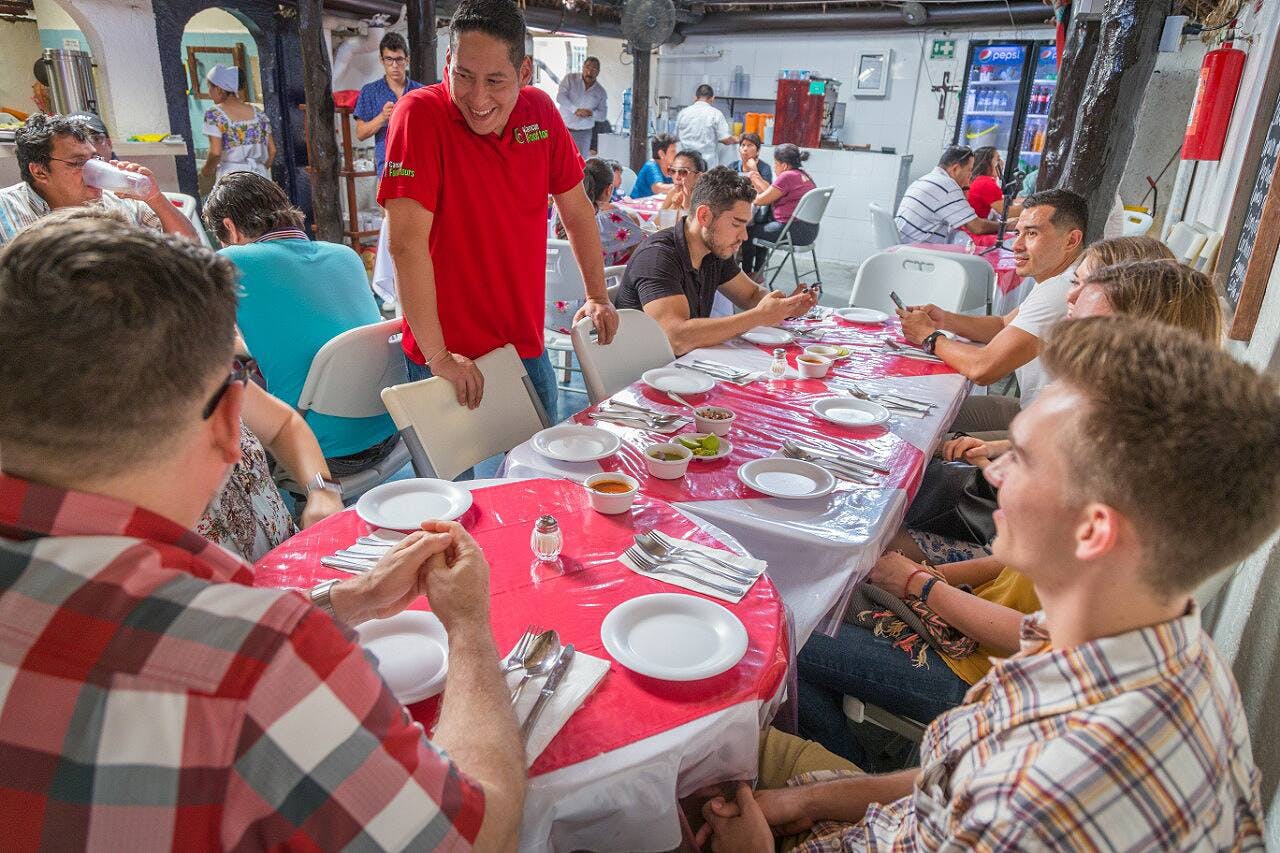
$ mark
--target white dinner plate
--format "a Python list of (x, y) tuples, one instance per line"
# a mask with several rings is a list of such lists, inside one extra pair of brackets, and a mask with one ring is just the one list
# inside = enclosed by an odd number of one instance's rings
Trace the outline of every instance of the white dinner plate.
[(760, 345), (785, 345), (794, 341), (794, 336), (786, 330), (774, 327), (762, 326), (756, 327), (741, 335), (742, 338), (752, 343)]
[(401, 704), (414, 703), (438, 694), (444, 689), (448, 665), (448, 639), (443, 625), (433, 613), (407, 610), (386, 619), (366, 621), (355, 628), (360, 644), (378, 659), (378, 672)]
[[(719, 437), (719, 450), (715, 455), (705, 456), (700, 456), (693, 452), (691, 459), (694, 461), (715, 461), (726, 457), (732, 453), (733, 449), (732, 442), (725, 438)], [(679, 438), (685, 437), (697, 440), (703, 439), (709, 434), (699, 433), (688, 433), (673, 437), (677, 442)]]
[(787, 499), (803, 499), (819, 497), (829, 494), (836, 487), (836, 479), (829, 471), (812, 463), (781, 457), (771, 457), (748, 461), (738, 468), (738, 477), (743, 483), (767, 495)]
[(563, 424), (545, 429), (534, 435), (532, 441), (533, 448), (543, 455), (556, 460), (575, 463), (600, 460), (616, 453), (621, 446), (621, 440), (616, 434), (599, 428), (573, 424)]
[(707, 374), (697, 371), (671, 367), (649, 369), (641, 375), (641, 379), (644, 383), (657, 390), (664, 392), (673, 392), (679, 394), (695, 394), (709, 392), (715, 385), (715, 380)]
[(867, 308), (848, 307), (835, 310), (835, 315), (847, 321), (858, 323), (883, 323), (889, 319), (889, 315), (881, 311)]
[(889, 419), (889, 412), (885, 407), (873, 402), (851, 397), (833, 397), (819, 400), (812, 404), (811, 411), (818, 416), (830, 422), (849, 427), (866, 427), (884, 424)]
[(473, 505), (470, 491), (448, 481), (429, 478), (416, 478), (385, 483), (367, 491), (357, 500), (356, 509), (359, 517), (374, 527), (405, 531), (417, 530), (424, 520), (453, 520), (464, 514)]
[(667, 681), (690, 681), (712, 677), (730, 669), (741, 660), (748, 646), (748, 633), (742, 622), (726, 608), (707, 599), (688, 594), (659, 593), (636, 597), (616, 607), (605, 616), (600, 629), (601, 639), (608, 653), (622, 666), (640, 674)]

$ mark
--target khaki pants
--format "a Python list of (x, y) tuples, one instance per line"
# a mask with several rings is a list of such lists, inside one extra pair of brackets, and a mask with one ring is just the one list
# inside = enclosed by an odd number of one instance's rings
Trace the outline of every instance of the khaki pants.
[[(770, 727), (762, 735), (760, 747), (759, 775), (757, 787), (761, 789), (785, 788), (789, 779), (801, 774), (825, 770), (837, 770), (861, 772), (856, 765), (830, 752), (817, 743), (791, 735)], [(777, 849), (787, 853), (807, 840), (807, 833), (778, 840)]]
[(963, 432), (983, 440), (993, 440), (1005, 437), (1002, 433), (1006, 432), (1012, 420), (1020, 412), (1020, 402), (1018, 398), (1003, 396), (984, 395), (967, 397), (962, 404), (956, 417), (950, 426), (951, 431)]

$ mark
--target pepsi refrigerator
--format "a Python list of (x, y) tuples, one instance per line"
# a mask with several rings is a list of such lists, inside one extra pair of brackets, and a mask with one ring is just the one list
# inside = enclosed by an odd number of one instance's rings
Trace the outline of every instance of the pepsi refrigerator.
[(960, 96), (960, 113), (953, 142), (976, 148), (991, 145), (1001, 150), (1005, 167), (1005, 181), (1012, 180), (1015, 171), (1029, 172), (1039, 167), (1050, 105), (1057, 86), (1057, 54), (1054, 42), (1042, 41), (971, 41)]

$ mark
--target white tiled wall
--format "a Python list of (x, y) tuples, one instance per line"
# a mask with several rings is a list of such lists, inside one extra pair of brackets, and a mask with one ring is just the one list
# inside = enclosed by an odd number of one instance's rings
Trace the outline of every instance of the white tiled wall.
[[(859, 264), (876, 251), (867, 205), (873, 202), (892, 210), (908, 174), (909, 156), (867, 152), (851, 152), (810, 148), (804, 168), (819, 187), (831, 186), (835, 189), (820, 225), (817, 246), (819, 262), (830, 260)], [(765, 148), (762, 153), (767, 160), (773, 149)]]

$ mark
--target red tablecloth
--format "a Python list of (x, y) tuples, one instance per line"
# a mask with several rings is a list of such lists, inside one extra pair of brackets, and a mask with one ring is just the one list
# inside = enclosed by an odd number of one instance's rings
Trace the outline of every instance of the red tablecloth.
[(639, 199), (624, 198), (616, 202), (615, 205), (632, 212), (642, 221), (647, 222), (654, 218), (661, 207), (663, 196), (650, 196)]
[[(680, 395), (694, 405), (715, 405), (731, 409), (737, 416), (729, 439), (734, 447), (727, 457), (712, 461), (691, 460), (688, 475), (677, 480), (660, 479), (649, 475), (640, 444), (625, 441), (618, 453), (598, 463), (603, 470), (624, 472), (638, 479), (645, 494), (673, 502), (759, 498), (764, 496), (741, 481), (736, 470), (747, 461), (776, 455), (784, 439), (793, 439), (859, 458), (872, 459), (891, 471), (871, 487), (838, 480), (837, 491), (865, 489), (903, 489), (912, 496), (921, 479), (925, 453), (884, 426), (850, 428), (822, 419), (810, 410), (816, 401), (831, 397), (831, 389), (822, 380), (790, 379), (778, 381), (759, 381), (743, 386), (721, 381), (705, 394)], [(891, 355), (880, 342), (887, 334), (902, 340), (896, 324), (866, 325), (827, 321), (806, 326), (827, 329), (822, 342), (854, 344), (854, 355), (837, 363), (830, 375), (857, 380), (892, 376), (918, 376), (953, 372), (949, 367)], [(689, 413), (664, 394), (639, 382), (631, 387), (645, 406), (662, 411)], [(595, 425), (588, 413), (600, 410), (602, 403), (575, 414), (572, 420), (585, 425)], [(801, 344), (786, 345), (790, 367), (795, 367)], [(655, 432), (650, 434), (655, 443), (674, 439)], [(774, 347), (760, 346), (767, 353)]]
[[(987, 260), (995, 271), (995, 282), (999, 292), (1007, 294), (1021, 286), (1024, 280), (1016, 271), (1016, 265), (1011, 251), (1001, 248), (977, 256)], [(926, 250), (967, 254), (966, 247), (954, 244), (914, 243), (905, 245)]]
[[(510, 648), (530, 623), (554, 628), (580, 651), (609, 660), (598, 635), (602, 619), (617, 605), (643, 594), (678, 591), (672, 586), (631, 572), (615, 560), (641, 528), (657, 528), (671, 536), (714, 545), (722, 544), (678, 511), (651, 497), (639, 497), (630, 515), (608, 516), (591, 511), (582, 486), (559, 480), (528, 480), (475, 490), (473, 507), (461, 520), (483, 549), (491, 565), (491, 607), (494, 636), (501, 652)], [(747, 627), (750, 642), (746, 655), (734, 668), (715, 678), (683, 683), (659, 681), (630, 672), (614, 662), (601, 685), (534, 763), (530, 775), (546, 773), (622, 747), (744, 701), (775, 696), (788, 669), (787, 629), (781, 601), (769, 579), (763, 576), (737, 605), (726, 605)], [(350, 509), (305, 530), (264, 556), (255, 566), (256, 586), (306, 588), (323, 579), (346, 576), (320, 565), (320, 558), (349, 545), (372, 529)], [(559, 563), (545, 566), (532, 558), (529, 541), (534, 519), (546, 512), (556, 516), (566, 539)], [(438, 699), (409, 706), (414, 717), (430, 728), (438, 713)], [(429, 611), (427, 600), (421, 599), (412, 607)]]

